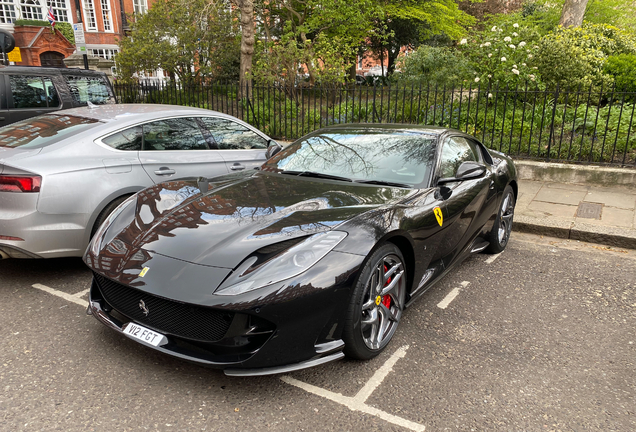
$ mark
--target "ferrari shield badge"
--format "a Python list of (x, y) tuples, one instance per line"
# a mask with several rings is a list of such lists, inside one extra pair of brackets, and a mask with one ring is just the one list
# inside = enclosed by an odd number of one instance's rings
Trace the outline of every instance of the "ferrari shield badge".
[(443, 222), (443, 214), (441, 209), (438, 205), (438, 207), (435, 207), (433, 211), (434, 211), (435, 216), (439, 225), (442, 226)]
[(139, 277), (144, 277), (147, 272), (149, 271), (149, 267), (144, 267), (140, 273), (139, 272)]

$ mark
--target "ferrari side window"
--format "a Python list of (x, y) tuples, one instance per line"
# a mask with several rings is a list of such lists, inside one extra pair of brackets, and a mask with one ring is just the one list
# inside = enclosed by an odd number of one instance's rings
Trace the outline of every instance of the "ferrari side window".
[(439, 178), (450, 178), (454, 177), (457, 170), (462, 163), (466, 161), (479, 161), (479, 158), (475, 148), (469, 144), (467, 140), (461, 137), (451, 137), (446, 139), (443, 145), (440, 163), (440, 167)]
[(143, 146), (144, 150), (209, 150), (209, 147), (198, 125), (194, 119), (184, 118), (172, 118), (153, 122), (143, 125), (143, 130), (144, 142)]
[(234, 150), (239, 149), (267, 149), (267, 141), (259, 135), (242, 125), (233, 121), (226, 119), (214, 117), (202, 117), (201, 120), (210, 132), (215, 142), (219, 149), (230, 149)]

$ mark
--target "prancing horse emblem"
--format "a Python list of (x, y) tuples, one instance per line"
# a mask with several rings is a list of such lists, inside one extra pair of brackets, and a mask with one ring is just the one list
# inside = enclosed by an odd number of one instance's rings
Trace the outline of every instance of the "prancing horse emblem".
[(143, 312), (145, 316), (148, 316), (149, 312), (149, 310), (147, 306), (146, 306), (144, 301), (142, 300), (140, 300), (139, 305), (139, 307)]

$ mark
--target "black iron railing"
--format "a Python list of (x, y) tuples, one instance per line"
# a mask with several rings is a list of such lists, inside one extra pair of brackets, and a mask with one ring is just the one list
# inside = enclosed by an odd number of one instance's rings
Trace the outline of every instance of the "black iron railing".
[(186, 84), (172, 82), (152, 85), (116, 85), (115, 89), (120, 103), (159, 103), (185, 105), (206, 108), (233, 115), (255, 126), (274, 138), (292, 140), (324, 126), (346, 123), (395, 123), (435, 125), (459, 129), (477, 137), (487, 146), (515, 156), (544, 160), (627, 166), (636, 166), (636, 93), (594, 87), (573, 89), (541, 89), (530, 83), (516, 86), (478, 85), (455, 88), (422, 85), (412, 86), (366, 86), (318, 87), (278, 85), (241, 88), (236, 84)]

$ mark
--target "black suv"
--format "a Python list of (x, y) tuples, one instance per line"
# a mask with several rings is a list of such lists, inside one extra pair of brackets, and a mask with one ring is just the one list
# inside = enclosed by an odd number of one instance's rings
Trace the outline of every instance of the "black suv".
[(109, 78), (102, 72), (71, 68), (57, 68), (18, 66), (0, 67), (0, 126), (6, 125), (42, 114), (63, 109), (87, 105), (89, 101), (94, 104), (100, 104), (117, 103)]

